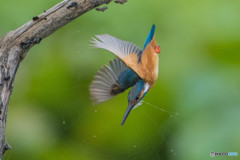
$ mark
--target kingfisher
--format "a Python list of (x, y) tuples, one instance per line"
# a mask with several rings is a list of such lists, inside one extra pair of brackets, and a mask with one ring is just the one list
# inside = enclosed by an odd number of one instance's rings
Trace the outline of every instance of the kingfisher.
[(158, 77), (158, 64), (159, 62), (158, 55), (160, 52), (160, 46), (156, 43), (155, 34), (155, 25), (153, 24), (144, 45), (143, 50), (133, 43), (123, 40), (121, 40), (113, 36), (106, 34), (98, 35), (94, 38), (92, 38), (92, 45), (97, 48), (101, 48), (109, 51), (116, 55), (117, 57), (109, 62), (109, 66), (105, 65), (98, 71), (93, 80), (90, 86), (90, 94), (96, 105), (97, 104), (106, 101), (110, 99), (118, 94), (122, 93), (128, 88), (132, 87), (128, 94), (128, 106), (123, 118), (121, 125), (124, 124), (131, 110), (136, 107), (140, 105), (142, 100), (148, 91), (152, 88), (156, 81)]

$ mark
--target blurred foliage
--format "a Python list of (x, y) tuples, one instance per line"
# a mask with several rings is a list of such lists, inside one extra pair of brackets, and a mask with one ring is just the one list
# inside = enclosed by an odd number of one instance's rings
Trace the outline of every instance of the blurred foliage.
[[(240, 135), (240, 130), (238, 126), (240, 110), (240, 18), (240, 1), (214, 0), (191, 1), (187, 0), (180, 1), (152, 0), (145, 1), (129, 0), (126, 4), (122, 5), (111, 3), (104, 13), (93, 10), (85, 14), (44, 40), (38, 45), (32, 48), (20, 66), (15, 81), (13, 93), (10, 101), (6, 131), (7, 139), (14, 148), (5, 155), (5, 159), (29, 159), (33, 160), (44, 159), (49, 160), (60, 159), (105, 160), (157, 160), (162, 159), (197, 160), (214, 159), (209, 156), (210, 151), (223, 152), (231, 151), (240, 153), (239, 143)], [(120, 124), (127, 106), (127, 92), (97, 106), (92, 106), (90, 99), (88, 88), (95, 74), (100, 67), (115, 57), (106, 51), (89, 47), (91, 37), (97, 34), (107, 33), (125, 40), (131, 41), (142, 47), (153, 22), (157, 26), (156, 33), (156, 38), (161, 47), (159, 70), (159, 79), (153, 88), (144, 99), (146, 101), (143, 105), (132, 112), (123, 127)], [(0, 3), (0, 37), (4, 36), (9, 31), (15, 29), (60, 1), (54, 0), (49, 1), (45, 0), (37, 1), (26, 0), (16, 1), (2, 1)]]

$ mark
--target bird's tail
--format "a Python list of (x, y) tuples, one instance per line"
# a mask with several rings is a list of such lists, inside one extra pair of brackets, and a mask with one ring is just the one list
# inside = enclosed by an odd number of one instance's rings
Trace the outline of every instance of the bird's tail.
[(109, 62), (109, 66), (106, 65), (101, 68), (97, 73), (95, 76), (93, 81), (90, 86), (90, 92), (91, 96), (94, 101), (95, 104), (100, 103), (106, 101), (110, 99), (116, 95), (123, 92), (123, 91), (117, 81), (118, 77), (123, 71), (127, 69), (126, 65), (120, 60), (117, 58)]

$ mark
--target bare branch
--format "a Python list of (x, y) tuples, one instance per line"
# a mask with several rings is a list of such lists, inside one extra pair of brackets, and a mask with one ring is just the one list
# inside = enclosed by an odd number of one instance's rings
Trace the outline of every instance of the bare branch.
[(11, 148), (8, 144), (5, 139), (5, 130), (7, 115), (9, 99), (12, 92), (13, 84), (16, 72), (20, 63), (24, 58), (31, 47), (41, 42), (42, 40), (56, 31), (79, 16), (92, 9), (103, 4), (108, 4), (113, 0), (65, 0), (46, 11), (37, 16), (35, 16), (28, 22), (17, 29), (6, 34), (0, 41), (0, 104), (0, 160), (1, 160), (3, 155), (5, 151)]

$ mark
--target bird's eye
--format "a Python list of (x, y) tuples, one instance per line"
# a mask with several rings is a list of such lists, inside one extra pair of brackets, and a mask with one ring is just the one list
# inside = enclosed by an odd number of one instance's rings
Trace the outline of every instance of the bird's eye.
[(155, 53), (158, 53), (156, 54), (160, 53), (160, 46), (156, 46), (154, 49)]
[(135, 100), (138, 100), (139, 99), (138, 95)]

